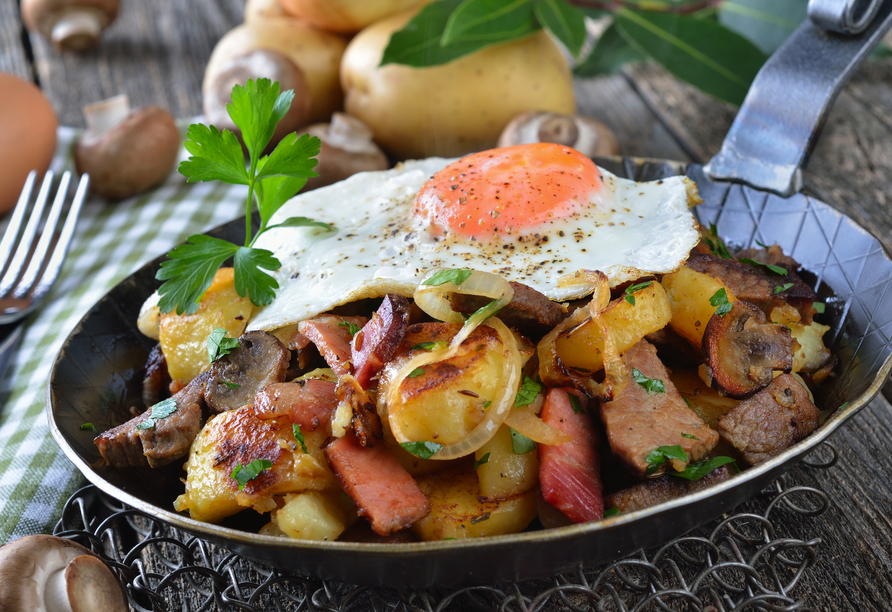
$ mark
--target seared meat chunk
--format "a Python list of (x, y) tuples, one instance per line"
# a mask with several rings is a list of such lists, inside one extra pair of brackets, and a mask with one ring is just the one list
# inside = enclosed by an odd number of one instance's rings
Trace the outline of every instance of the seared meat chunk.
[(369, 388), (372, 377), (378, 374), (386, 362), (392, 358), (405, 335), (409, 322), (409, 303), (406, 297), (394, 294), (387, 294), (378, 310), (374, 313), (371, 320), (354, 336), (352, 344), (352, 359), (356, 380), (363, 389)]
[(790, 271), (798, 272), (801, 266), (796, 260), (784, 254), (780, 246), (774, 244), (766, 248), (752, 248), (739, 251), (734, 255), (738, 259), (752, 259), (764, 264), (780, 266)]
[(604, 500), (605, 508), (617, 508), (620, 512), (625, 513), (646, 508), (702, 490), (731, 478), (732, 473), (728, 465), (723, 465), (699, 479), (693, 481), (667, 475), (654, 479), (646, 480), (631, 487), (606, 496)]
[(331, 369), (338, 375), (348, 374), (352, 372), (352, 340), (351, 325), (361, 329), (369, 320), (365, 317), (355, 316), (321, 315), (309, 320), (301, 321), (298, 325), (298, 331), (313, 342)]
[[(534, 289), (521, 283), (511, 281), (510, 284), (514, 291), (513, 299), (499, 312), (498, 316), (505, 324), (531, 336), (541, 336), (551, 330), (567, 316), (560, 305)], [(490, 298), (453, 293), (451, 307), (453, 311), (468, 314), (472, 314), (490, 302)]]
[(713, 314), (705, 330), (702, 346), (703, 356), (715, 388), (725, 395), (737, 399), (749, 397), (772, 381), (774, 369), (790, 373), (793, 363), (791, 330), (784, 325), (768, 323), (764, 313), (754, 305), (740, 301), (733, 303), (730, 311), (722, 315)]
[(766, 461), (813, 432), (818, 425), (819, 411), (810, 400), (806, 389), (790, 374), (782, 374), (776, 378), (763, 390), (739, 404), (720, 420), (718, 425), (721, 438), (739, 450), (745, 461), (753, 465)]
[(209, 409), (215, 413), (236, 409), (253, 403), (256, 394), (267, 385), (284, 381), (290, 358), (290, 353), (278, 339), (264, 331), (252, 331), (239, 336), (239, 346), (212, 364), (205, 397)]
[(101, 455), (110, 466), (118, 468), (135, 467), (148, 467), (148, 461), (143, 453), (143, 449), (136, 426), (147, 418), (147, 412), (100, 434), (94, 441)]
[(171, 383), (171, 378), (169, 374), (165, 357), (161, 349), (161, 345), (157, 344), (150, 352), (146, 365), (146, 370), (142, 385), (142, 399), (146, 407), (152, 406), (162, 399), (162, 390)]
[(254, 405), (259, 418), (264, 419), (286, 416), (305, 433), (314, 431), (321, 425), (330, 421), (331, 414), (338, 404), (335, 392), (335, 383), (324, 380), (310, 379), (297, 382), (281, 382), (268, 385), (256, 395)]
[[(799, 310), (802, 324), (807, 325), (812, 321), (813, 303), (816, 296), (814, 292), (793, 270), (788, 270), (788, 275), (779, 275), (764, 267), (718, 257), (713, 255), (695, 254), (688, 259), (685, 265), (696, 271), (707, 274), (719, 280), (730, 289), (738, 299), (755, 305), (768, 315), (775, 306), (786, 303)], [(792, 282), (790, 288), (775, 293), (776, 289)], [(779, 263), (779, 267), (786, 267)]]
[[(615, 455), (638, 477), (658, 476), (669, 466), (668, 461), (654, 471), (647, 461), (648, 455), (657, 448), (667, 446), (681, 446), (690, 461), (697, 461), (711, 451), (720, 438), (685, 402), (669, 378), (667, 370), (657, 356), (655, 348), (644, 339), (623, 354), (622, 358), (627, 372), (629, 383), (611, 402), (601, 402), (601, 417), (606, 429), (610, 445)], [(656, 391), (657, 385), (648, 385), (650, 390), (643, 384), (636, 382), (636, 372), (647, 379), (662, 382), (663, 392)], [(673, 468), (681, 472), (687, 462), (672, 461)]]

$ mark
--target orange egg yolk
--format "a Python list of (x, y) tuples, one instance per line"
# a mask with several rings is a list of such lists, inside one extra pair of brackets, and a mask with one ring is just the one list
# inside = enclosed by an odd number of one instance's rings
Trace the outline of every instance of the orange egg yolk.
[(482, 240), (513, 234), (539, 231), (550, 221), (566, 218), (590, 204), (593, 195), (603, 189), (599, 170), (589, 158), (569, 147), (546, 142), (489, 150), (467, 156), (440, 171), (426, 183), (415, 199), (414, 216), (426, 219), (435, 233), (449, 234)]

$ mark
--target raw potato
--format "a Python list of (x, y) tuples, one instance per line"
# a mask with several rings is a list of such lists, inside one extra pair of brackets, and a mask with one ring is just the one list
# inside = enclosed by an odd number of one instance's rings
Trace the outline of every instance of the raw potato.
[(191, 315), (178, 315), (174, 312), (161, 315), (159, 326), (159, 339), (167, 364), (171, 379), (187, 382), (191, 380), (209, 366), (207, 347), (207, 339), (215, 327), (226, 328), (230, 337), (238, 338), (244, 331), (253, 311), (253, 306), (249, 299), (238, 296), (234, 283), (234, 270), (230, 268), (221, 268), (216, 274), (214, 281), (202, 298), (196, 313)]
[[(625, 352), (648, 334), (663, 328), (669, 323), (672, 313), (665, 289), (655, 280), (651, 285), (634, 293), (635, 305), (630, 303), (622, 297), (610, 303), (603, 313), (602, 319), (610, 332), (619, 353)], [(557, 352), (563, 363), (572, 367), (594, 372), (603, 369), (603, 335), (599, 326), (590, 321), (571, 330), (569, 334), (560, 336), (556, 342)]]
[(666, 291), (672, 313), (670, 324), (674, 331), (689, 341), (695, 349), (700, 350), (705, 328), (717, 307), (710, 304), (710, 299), (718, 290), (725, 288), (728, 302), (738, 301), (731, 290), (709, 275), (695, 271), (683, 265), (678, 271), (664, 276), (661, 283)]
[(288, 13), (301, 18), (318, 28), (334, 32), (353, 33), (377, 21), (394, 14), (415, 7), (430, 0), (280, 0), (281, 4)]
[(490, 501), (506, 499), (534, 490), (538, 484), (538, 472), (539, 468), (538, 453), (534, 450), (521, 454), (514, 453), (510, 429), (504, 424), (490, 440), (475, 452), (475, 460), (479, 461), (489, 453), (488, 461), (478, 467), (476, 471), (479, 483), (479, 495)]
[(328, 121), (332, 113), (342, 107), (343, 95), (339, 82), (339, 67), (347, 42), (338, 35), (316, 29), (296, 19), (288, 17), (266, 17), (254, 16), (250, 22), (238, 26), (223, 36), (214, 48), (205, 71), (205, 77), (202, 87), (203, 95), (209, 95), (214, 75), (219, 74), (221, 67), (235, 57), (256, 49), (272, 49), (280, 52), (301, 68), (307, 81), (312, 98), (308, 122)]
[[(320, 447), (329, 434), (324, 427), (303, 435), (309, 453), (304, 453), (294, 439), (292, 425), (288, 418), (260, 419), (252, 406), (212, 416), (193, 443), (186, 466), (186, 493), (178, 497), (174, 505), (177, 511), (189, 510), (191, 518), (205, 522), (217, 522), (250, 506), (261, 512), (268, 512), (277, 506), (272, 496), (311, 490), (321, 490), (337, 486)], [(245, 466), (258, 458), (273, 461), (273, 466), (245, 485), (241, 492), (231, 474), (238, 464)]]
[(525, 529), (536, 516), (536, 489), (499, 501), (479, 501), (480, 492), (477, 477), (474, 473), (447, 471), (418, 478), (418, 484), (431, 501), (432, 507), (431, 512), (412, 526), (412, 530), (423, 540), (429, 541), (450, 538), (460, 539), (517, 533)]
[(299, 494), (285, 496), (285, 505), (273, 513), (273, 522), (285, 535), (296, 539), (326, 541), (334, 541), (345, 529), (347, 520), (343, 511), (333, 498), (333, 494), (327, 492), (307, 491)]
[(376, 23), (359, 33), (348, 46), (341, 65), (341, 83), (345, 93), (345, 110), (372, 128), (375, 141), (395, 158), (421, 158), (435, 155), (451, 157), (494, 147), (502, 130), (514, 116), (530, 109), (574, 114), (575, 108), (570, 68), (562, 52), (546, 33), (542, 31), (517, 41), (492, 46), (440, 66), (420, 68), (394, 64), (378, 67), (391, 33), (401, 28), (412, 16), (412, 12), (394, 16)]

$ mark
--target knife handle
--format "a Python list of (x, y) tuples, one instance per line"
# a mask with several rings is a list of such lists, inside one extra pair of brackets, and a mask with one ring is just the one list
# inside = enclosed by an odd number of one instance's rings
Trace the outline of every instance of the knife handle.
[(833, 100), (861, 62), (879, 42), (892, 25), (892, 0), (809, 0), (809, 16), (766, 62), (756, 77), (718, 153), (705, 167), (706, 174), (714, 180), (727, 180), (744, 183), (756, 188), (787, 196), (802, 189), (802, 167), (806, 164)]

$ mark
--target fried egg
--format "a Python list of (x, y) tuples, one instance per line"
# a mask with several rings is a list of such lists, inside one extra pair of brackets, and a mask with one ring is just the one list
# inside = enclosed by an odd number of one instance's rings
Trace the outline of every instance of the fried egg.
[(699, 201), (694, 184), (682, 176), (643, 184), (621, 179), (597, 167), (590, 159), (569, 147), (542, 143), (485, 151), (456, 160), (437, 158), (405, 162), (388, 171), (361, 173), (339, 183), (294, 197), (275, 214), (271, 225), (299, 215), (332, 224), (334, 232), (308, 227), (270, 229), (254, 245), (272, 251), (283, 265), (274, 275), (280, 286), (275, 300), (255, 316), (248, 328), (270, 330), (306, 319), (345, 303), (392, 293), (411, 296), (425, 273), (434, 268), (461, 268), (488, 271), (527, 285), (556, 301), (585, 297), (593, 286), (565, 282), (577, 270), (601, 270), (613, 286), (655, 273), (666, 273), (679, 268), (699, 239), (699, 228), (688, 208)]

